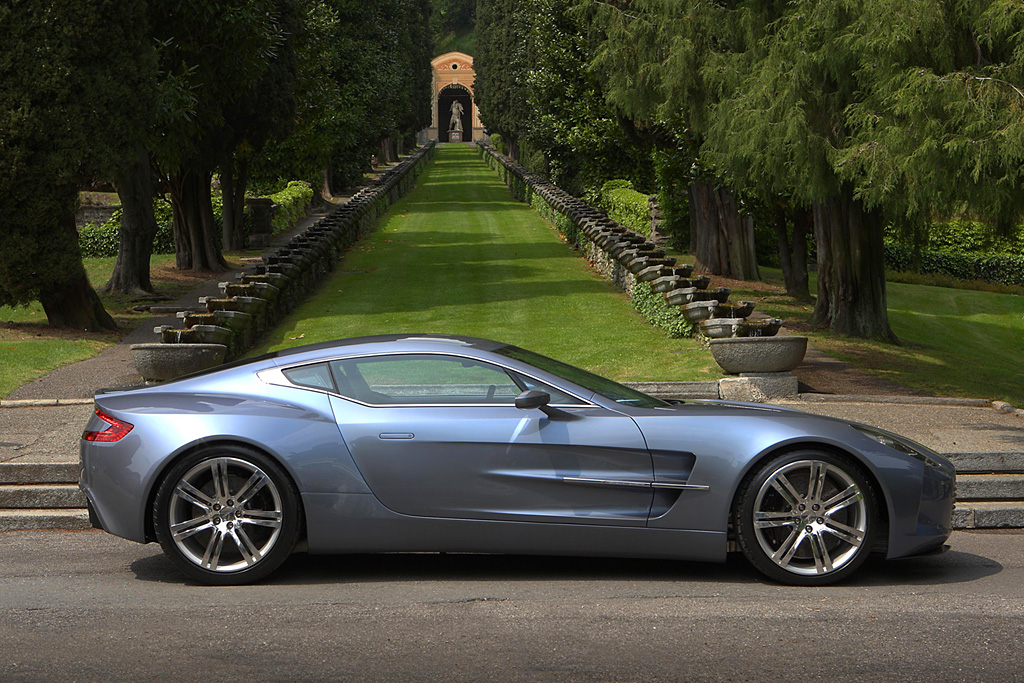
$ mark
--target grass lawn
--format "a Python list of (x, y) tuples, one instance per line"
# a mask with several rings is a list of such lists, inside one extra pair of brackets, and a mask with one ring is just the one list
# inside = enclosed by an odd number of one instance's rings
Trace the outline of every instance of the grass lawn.
[[(1024, 296), (895, 282), (888, 282), (887, 293), (890, 325), (903, 344), (894, 345), (857, 339), (809, 329), (800, 323), (809, 316), (813, 306), (798, 303), (783, 294), (781, 287), (772, 292), (735, 289), (731, 299), (757, 301), (759, 309), (785, 319), (787, 325), (810, 337), (815, 346), (829, 354), (904, 385), (943, 395), (1002, 399), (1018, 405), (1024, 404)], [(781, 282), (781, 271), (762, 267), (762, 276), (769, 281)], [(816, 283), (812, 274), (811, 291), (815, 291)]]
[(506, 341), (619, 380), (692, 380), (720, 378), (721, 372), (709, 353), (692, 340), (671, 339), (645, 322), (624, 295), (597, 274), (561, 240), (556, 231), (527, 205), (517, 202), (470, 145), (442, 146), (434, 163), (409, 195), (397, 202), (383, 218), (377, 230), (361, 239), (317, 293), (285, 319), (257, 352), (345, 337), (389, 333), (433, 333), (469, 335)]
[[(0, 306), (0, 398), (7, 396), (18, 387), (43, 375), (58, 367), (86, 359), (95, 355), (114, 344), (125, 334), (149, 317), (148, 313), (131, 310), (139, 301), (132, 297), (104, 295), (100, 299), (121, 328), (119, 332), (101, 333), (54, 329), (47, 326), (46, 316), (39, 302), (16, 308)], [(178, 298), (209, 278), (220, 278), (222, 275), (200, 276), (174, 271), (174, 255), (153, 255), (151, 262), (151, 278), (157, 292), (171, 300)], [(110, 279), (116, 258), (85, 258), (84, 264), (93, 287), (100, 287)], [(240, 266), (239, 258), (251, 252), (226, 256), (232, 268)]]

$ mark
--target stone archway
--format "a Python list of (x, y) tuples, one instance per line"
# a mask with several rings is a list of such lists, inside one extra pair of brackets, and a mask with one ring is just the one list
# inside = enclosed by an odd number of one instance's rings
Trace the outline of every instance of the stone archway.
[(454, 101), (459, 101), (463, 105), (462, 133), (461, 137), (463, 142), (472, 142), (486, 137), (475, 103), (473, 84), (475, 77), (472, 56), (461, 52), (449, 52), (436, 57), (431, 61), (432, 69), (432, 118), (430, 127), (419, 132), (417, 138), (420, 145), (430, 140), (448, 142), (451, 117), (451, 106)]
[(438, 142), (447, 142), (451, 141), (453, 110), (456, 101), (461, 105), (461, 114), (458, 118), (461, 125), (460, 137), (463, 142), (472, 140), (472, 116), (473, 106), (472, 95), (468, 88), (461, 84), (450, 84), (443, 87), (438, 94), (437, 104), (438, 120)]

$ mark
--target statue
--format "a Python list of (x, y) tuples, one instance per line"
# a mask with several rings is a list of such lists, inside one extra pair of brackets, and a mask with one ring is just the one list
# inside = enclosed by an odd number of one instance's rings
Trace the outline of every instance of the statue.
[(456, 99), (451, 106), (451, 115), (449, 131), (456, 131), (461, 132), (463, 128), (461, 119), (464, 109), (463, 105)]

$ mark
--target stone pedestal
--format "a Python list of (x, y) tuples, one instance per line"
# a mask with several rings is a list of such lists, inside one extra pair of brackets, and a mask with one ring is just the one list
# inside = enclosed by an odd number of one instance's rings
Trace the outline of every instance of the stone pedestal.
[(462, 142), (462, 131), (449, 131), (449, 142)]
[(725, 378), (719, 381), (719, 392), (722, 399), (729, 400), (762, 403), (773, 399), (797, 397), (798, 391), (798, 379), (790, 372), (774, 372), (770, 373), (742, 373), (738, 378)]
[(272, 200), (268, 198), (250, 198), (245, 201), (251, 213), (252, 221), (248, 242), (248, 248), (260, 248), (269, 246), (271, 237), (273, 232), (272, 221), (276, 208)]

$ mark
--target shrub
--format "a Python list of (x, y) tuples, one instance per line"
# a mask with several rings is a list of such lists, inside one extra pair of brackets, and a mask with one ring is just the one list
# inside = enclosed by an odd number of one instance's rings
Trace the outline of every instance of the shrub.
[(272, 223), (274, 236), (289, 229), (305, 216), (306, 210), (313, 198), (313, 190), (309, 183), (302, 181), (290, 181), (284, 189), (268, 196), (277, 207)]
[[(1011, 285), (1024, 285), (1024, 257), (1003, 254), (985, 255), (948, 253), (939, 251), (923, 250), (921, 254), (920, 273), (940, 273), (962, 280), (981, 280)], [(884, 246), (886, 267), (896, 271), (913, 271), (913, 249), (889, 242)]]
[[(83, 257), (116, 257), (119, 249), (119, 233), (121, 224), (122, 210), (118, 209), (112, 214), (110, 219), (101, 225), (89, 222), (79, 230), (79, 245)], [(172, 224), (172, 209), (170, 203), (161, 197), (154, 200), (154, 210), (158, 228), (154, 241), (153, 254), (173, 253), (175, 248)]]
[(650, 238), (650, 211), (649, 196), (633, 190), (633, 185), (629, 180), (616, 179), (605, 182), (601, 188), (598, 202), (600, 207), (607, 212), (615, 221), (628, 228)]

